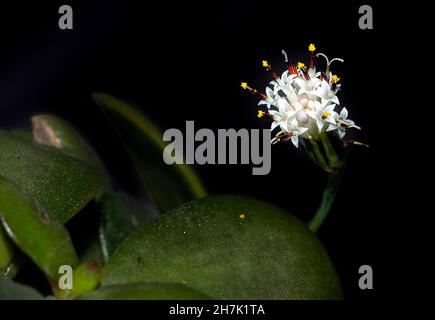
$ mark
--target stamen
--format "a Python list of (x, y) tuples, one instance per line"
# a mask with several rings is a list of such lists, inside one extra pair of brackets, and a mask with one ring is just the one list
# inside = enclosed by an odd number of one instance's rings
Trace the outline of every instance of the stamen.
[(268, 62), (267, 60), (263, 60), (262, 62), (262, 66), (268, 71), (270, 72), (275, 79), (279, 79), (279, 76), (273, 71), (271, 66)]
[(297, 75), (298, 73), (296, 66), (288, 60), (288, 57), (286, 52), (284, 51), (286, 50), (282, 50), (282, 54), (284, 55), (286, 66), (287, 64), (287, 68), (290, 74)]
[(308, 50), (309, 50), (311, 54), (310, 55), (310, 68), (313, 69), (315, 68), (315, 59), (314, 52), (316, 49), (315, 45), (311, 43), (308, 48)]
[(294, 75), (298, 75), (298, 71), (295, 65), (293, 64), (289, 64), (288, 66), (288, 70), (290, 74)]
[(347, 147), (350, 145), (355, 145), (362, 146), (367, 148), (371, 147), (369, 145), (355, 140), (347, 140), (345, 141), (344, 142), (344, 146)]
[(358, 130), (361, 130), (361, 127), (358, 126), (349, 122), (349, 121), (342, 119), (336, 119), (336, 122), (341, 126), (345, 128), (354, 128)]
[(334, 58), (331, 60), (330, 61), (326, 55), (322, 53), (319, 53), (315, 55), (318, 56), (316, 57), (320, 56), (324, 57), (327, 63), (327, 65), (325, 73), (328, 74), (329, 72), (330, 66), (334, 60), (335, 61), (344, 62), (344, 60), (340, 58)]
[(331, 81), (333, 82), (331, 83), (337, 84), (340, 80), (340, 78), (336, 75), (332, 75)]
[(247, 90), (254, 94), (259, 95), (263, 100), (267, 100), (268, 101), (269, 99), (267, 95), (263, 93), (258, 92), (257, 90), (251, 87), (245, 82), (241, 82), (241, 87), (245, 90)]
[(290, 139), (294, 134), (293, 132), (288, 132), (281, 130), (280, 132), (276, 134), (276, 136), (272, 139), (271, 143), (274, 144), (275, 144), (282, 141), (286, 141)]
[(306, 69), (306, 67), (304, 63), (300, 62), (298, 62), (297, 65), (298, 68), (303, 70), (304, 72)]

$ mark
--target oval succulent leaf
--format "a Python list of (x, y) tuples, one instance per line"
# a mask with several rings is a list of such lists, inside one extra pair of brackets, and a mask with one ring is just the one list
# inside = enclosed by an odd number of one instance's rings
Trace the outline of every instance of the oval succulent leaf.
[(0, 219), (5, 229), (10, 237), (22, 251), (26, 253), (45, 274), (53, 286), (58, 286), (57, 282), (59, 275), (59, 266), (66, 265), (73, 267), (78, 263), (78, 258), (69, 235), (65, 227), (42, 206), (31, 194), (4, 178), (0, 177)]
[(94, 168), (84, 162), (58, 152), (39, 147), (34, 144), (12, 136), (4, 131), (0, 131), (0, 175), (7, 178), (28, 191), (61, 222), (64, 223), (80, 210), (95, 196), (100, 185), (99, 176)]
[(136, 230), (141, 225), (159, 216), (158, 214), (144, 208), (132, 198), (124, 193), (114, 192), (104, 194), (98, 201), (97, 205), (100, 211), (100, 215), (101, 219), (99, 231), (103, 256), (106, 263), (109, 258), (128, 236)]
[(103, 110), (118, 132), (129, 153), (142, 180), (146, 188), (149, 192), (160, 211), (164, 212), (188, 201), (204, 196), (206, 193), (202, 183), (189, 165), (175, 165), (169, 166), (164, 163), (162, 157), (163, 151), (166, 145), (163, 141), (161, 133), (154, 127), (152, 123), (133, 107), (120, 99), (114, 97), (103, 93), (94, 93), (93, 97), (95, 101)]
[(110, 178), (103, 164), (93, 148), (88, 143), (84, 137), (71, 125), (66, 121), (54, 115), (49, 115), (43, 114), (41, 115), (36, 115), (32, 117), (33, 138), (36, 143), (58, 149), (64, 153), (88, 163), (95, 167), (100, 175), (102, 183), (102, 191), (106, 191), (111, 190)]
[(98, 290), (92, 292), (81, 296), (79, 299), (84, 300), (209, 300), (210, 297), (184, 285), (180, 284), (168, 283), (133, 283), (129, 284), (113, 285), (99, 288)]
[(106, 285), (144, 281), (166, 281), (186, 284), (216, 299), (341, 299), (341, 284), (325, 249), (317, 238), (306, 226), (284, 210), (270, 204), (241, 196), (209, 196), (186, 204), (143, 226), (124, 242), (103, 269), (102, 285)]

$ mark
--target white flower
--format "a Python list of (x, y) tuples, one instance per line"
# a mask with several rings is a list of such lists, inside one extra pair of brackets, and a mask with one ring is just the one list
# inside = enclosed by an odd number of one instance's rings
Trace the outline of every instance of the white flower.
[(320, 84), (316, 88), (314, 93), (313, 94), (320, 98), (323, 104), (324, 103), (325, 104), (329, 102), (339, 105), (340, 103), (338, 98), (335, 93), (336, 91), (332, 89), (332, 83), (322, 80)]
[(294, 74), (290, 74), (288, 70), (287, 70), (282, 73), (281, 78), (278, 78), (270, 82), (271, 85), (273, 85), (275, 94), (278, 90), (282, 89), (287, 96), (287, 92), (285, 92), (286, 88), (294, 90), (292, 86), (294, 79), (298, 76)]
[(319, 133), (323, 131), (328, 131), (336, 129), (336, 123), (335, 119), (338, 115), (334, 110), (336, 105), (332, 104), (326, 105), (316, 101), (312, 110), (307, 110), (307, 114), (314, 120), (316, 121), (317, 129)]
[(264, 105), (266, 105), (269, 110), (271, 106), (272, 105), (274, 104), (276, 99), (279, 98), (280, 98), (273, 90), (268, 87), (266, 87), (266, 91), (267, 99), (260, 100), (260, 101), (258, 104), (259, 106)]
[(320, 85), (321, 81), (318, 77), (310, 77), (310, 79), (306, 79), (304, 75), (302, 75), (295, 79), (294, 80), (294, 81), (298, 88), (298, 95), (306, 94), (310, 99), (315, 99), (315, 92), (318, 86)]
[(288, 132), (290, 136), (291, 141), (296, 148), (298, 147), (299, 141), (299, 136), (301, 136), (305, 134), (309, 129), (309, 128), (299, 126), (296, 119), (294, 119), (290, 121), (288, 128)]
[(336, 121), (337, 125), (338, 134), (341, 139), (345, 136), (346, 130), (348, 128), (352, 128), (352, 127), (360, 130), (360, 127), (355, 125), (355, 122), (349, 119), (347, 119), (348, 115), (348, 110), (344, 107), (343, 107)]
[(273, 116), (273, 121), (271, 125), (271, 131), (272, 131), (277, 127), (279, 126), (282, 130), (288, 131), (288, 123), (289, 119), (293, 116), (295, 112), (294, 111), (291, 107), (289, 103), (284, 98), (280, 98), (276, 100), (275, 107), (279, 110), (272, 110), (274, 109), (269, 110), (269, 114)]
[(262, 98), (258, 105), (267, 107), (267, 111), (259, 110), (260, 117), (267, 113), (272, 120), (271, 127), (272, 131), (279, 127), (280, 129), (272, 140), (274, 142), (291, 140), (294, 145), (298, 148), (299, 138), (318, 139), (320, 133), (337, 130), (339, 137), (343, 138), (347, 128), (358, 128), (352, 120), (347, 119), (348, 113), (347, 109), (343, 107), (339, 115), (334, 109), (340, 102), (336, 94), (340, 88), (340, 78), (329, 70), (333, 61), (343, 62), (343, 59), (335, 58), (330, 60), (322, 53), (315, 55), (326, 59), (326, 70), (322, 73), (316, 71), (314, 56), (315, 46), (310, 44), (309, 49), (311, 53), (310, 68), (306, 68), (304, 63), (290, 64), (284, 51), (283, 52), (288, 68), (280, 76), (272, 70), (271, 66), (266, 60), (262, 61), (263, 67), (272, 74), (274, 80), (270, 82), (271, 87), (266, 87), (264, 94), (250, 87), (246, 83), (242, 83), (242, 88), (248, 90)]

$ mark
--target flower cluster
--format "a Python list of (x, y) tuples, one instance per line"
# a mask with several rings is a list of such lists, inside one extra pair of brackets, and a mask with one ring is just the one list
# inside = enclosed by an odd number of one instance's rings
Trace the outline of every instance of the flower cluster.
[[(292, 63), (288, 61), (286, 51), (282, 51), (288, 69), (279, 76), (267, 61), (262, 61), (263, 67), (270, 72), (274, 79), (266, 89), (265, 93), (261, 93), (251, 87), (245, 82), (240, 83), (242, 88), (260, 96), (261, 100), (258, 105), (262, 108), (258, 112), (258, 118), (266, 117), (272, 120), (271, 130), (277, 132), (271, 143), (290, 140), (298, 148), (300, 138), (318, 140), (321, 133), (335, 131), (340, 138), (344, 137), (347, 128), (355, 128), (360, 129), (352, 120), (348, 119), (348, 110), (343, 106), (339, 113), (335, 110), (340, 103), (337, 94), (340, 87), (340, 78), (329, 70), (331, 65), (334, 61), (343, 62), (339, 57), (329, 60), (327, 56), (322, 53), (314, 54), (316, 48), (314, 44), (310, 44), (308, 48), (310, 53), (310, 65), (308, 69), (303, 62)], [(316, 71), (316, 57), (323, 57), (326, 61), (326, 68), (324, 72)]]

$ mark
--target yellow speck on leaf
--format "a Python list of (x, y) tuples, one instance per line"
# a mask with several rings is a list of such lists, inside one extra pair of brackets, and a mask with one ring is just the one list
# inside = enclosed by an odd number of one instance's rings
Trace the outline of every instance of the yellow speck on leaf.
[(244, 218), (245, 220), (245, 214), (240, 214), (239, 218), (243, 220)]

